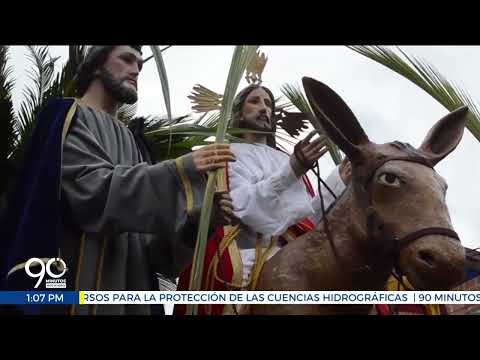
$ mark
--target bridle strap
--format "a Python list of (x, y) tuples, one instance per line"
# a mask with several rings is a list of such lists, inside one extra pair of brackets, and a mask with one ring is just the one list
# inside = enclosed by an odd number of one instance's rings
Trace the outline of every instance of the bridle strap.
[(458, 234), (454, 231), (450, 229), (446, 228), (438, 227), (431, 227), (429, 228), (425, 228), (414, 232), (405, 236), (399, 240), (398, 239), (400, 249), (408, 245), (417, 239), (424, 236), (431, 235), (441, 235), (449, 237), (460, 241)]

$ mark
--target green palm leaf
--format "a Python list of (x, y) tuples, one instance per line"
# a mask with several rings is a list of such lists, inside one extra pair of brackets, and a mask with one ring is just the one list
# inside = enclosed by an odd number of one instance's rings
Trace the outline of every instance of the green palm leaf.
[(133, 104), (123, 104), (119, 109), (117, 114), (117, 118), (126, 125), (134, 118), (137, 112), (137, 102)]
[[(175, 136), (182, 135), (194, 137), (207, 137), (216, 136), (218, 129), (217, 127), (206, 127), (201, 125), (191, 124), (178, 124), (180, 125), (175, 125), (170, 128), (162, 128), (146, 133), (146, 135), (153, 143), (164, 142), (168, 141), (168, 137), (172, 134), (172, 142), (175, 142)], [(272, 134), (271, 132), (257, 131), (253, 131), (248, 129), (238, 128), (231, 128), (225, 136), (226, 139), (231, 142), (240, 142), (245, 143), (249, 141), (235, 135), (240, 135), (248, 133), (267, 134)], [(289, 138), (285, 138), (287, 142)]]
[(348, 46), (348, 48), (381, 64), (409, 80), (424, 90), (434, 98), (448, 110), (452, 111), (462, 106), (468, 106), (470, 111), (467, 118), (466, 127), (479, 142), (480, 140), (480, 113), (475, 103), (466, 91), (448, 80), (432, 65), (416, 57), (408, 55), (401, 49), (397, 48), (404, 59), (390, 49), (380, 46)]
[(5, 191), (9, 180), (14, 174), (14, 169), (13, 162), (11, 158), (15, 148), (17, 136), (15, 127), (16, 121), (16, 116), (14, 111), (12, 99), (13, 81), (11, 77), (12, 68), (8, 64), (8, 46), (0, 46), (0, 164), (2, 168), (0, 179), (0, 197)]
[[(158, 46), (150, 46), (153, 56), (155, 60), (160, 80), (165, 104), (167, 112), (168, 120), (172, 121), (171, 107), (170, 98), (169, 87), (166, 69), (163, 61), (162, 52)], [(170, 149), (169, 147), (167, 154), (169, 157)]]
[(145, 135), (151, 146), (154, 157), (157, 161), (160, 161), (181, 156), (191, 151), (193, 146), (197, 146), (204, 145), (202, 141), (206, 136), (190, 123), (193, 121), (188, 115), (169, 120), (168, 117), (152, 117), (145, 119)]
[(174, 118), (171, 120), (164, 116), (147, 116), (145, 119), (145, 134), (148, 136), (155, 135), (157, 130), (168, 130), (167, 127), (173, 125), (179, 125), (194, 121), (189, 115), (185, 115)]
[[(216, 133), (216, 143), (224, 143), (226, 132), (231, 114), (233, 101), (235, 95), (242, 76), (247, 66), (251, 61), (256, 51), (257, 46), (236, 46), (233, 55), (222, 101), (222, 105)], [(193, 260), (189, 289), (197, 292), (201, 287), (201, 281), (203, 273), (203, 268), (205, 252), (213, 200), (217, 172), (210, 172), (208, 179), (201, 211), (200, 221), (197, 239)], [(197, 315), (198, 311), (198, 305), (194, 304), (187, 306), (187, 314)]]
[(69, 97), (75, 97), (75, 83), (74, 79), (79, 66), (86, 56), (87, 46), (81, 45), (69, 45), (69, 56), (67, 61), (52, 83), (44, 98), (44, 103), (45, 103), (54, 98)]
[(23, 156), (25, 145), (29, 138), (33, 127), (34, 120), (44, 101), (50, 94), (49, 89), (52, 83), (54, 72), (54, 64), (57, 59), (52, 59), (49, 54), (47, 46), (40, 47), (26, 46), (29, 52), (28, 57), (33, 67), (27, 71), (30, 77), (34, 84), (24, 90), (24, 100), (21, 104), (16, 123), (16, 130), (19, 136), (19, 141), (15, 153), (15, 159), (20, 160)]
[[(300, 88), (290, 84), (284, 84), (281, 88), (282, 92), (292, 105), (296, 107), (302, 113), (306, 114), (312, 125), (314, 129), (318, 130), (321, 134), (325, 134), (323, 129), (318, 120), (315, 116), (309, 105), (308, 101), (303, 93)], [(327, 137), (327, 141), (326, 145), (329, 152), (333, 160), (337, 165), (341, 162), (342, 158), (339, 150), (337, 146)], [(287, 107), (291, 104), (285, 104), (283, 106)]]
[[(216, 136), (219, 114), (217, 113), (207, 117), (204, 115), (199, 119), (195, 120), (187, 115), (172, 119), (171, 123), (166, 117), (145, 118), (145, 134), (151, 146), (154, 157), (158, 161), (174, 158), (184, 155), (192, 151), (193, 147), (206, 145), (210, 143), (205, 139)], [(250, 132), (250, 130), (229, 128), (228, 132), (225, 136), (228, 141), (233, 142), (246, 142), (240, 135)], [(168, 154), (168, 149), (170, 145), (170, 154)], [(258, 130), (257, 133), (265, 133)], [(135, 117), (132, 121), (136, 121)]]
[(76, 94), (75, 87), (75, 83), (74, 79), (80, 65), (86, 57), (88, 49), (88, 46), (82, 45), (69, 45), (69, 57), (67, 62), (62, 70), (62, 77), (63, 81), (62, 85), (63, 89), (63, 97), (74, 97)]

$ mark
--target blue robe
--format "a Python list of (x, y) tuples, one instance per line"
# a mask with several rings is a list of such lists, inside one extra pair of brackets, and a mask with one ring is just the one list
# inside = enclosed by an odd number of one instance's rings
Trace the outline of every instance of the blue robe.
[(50, 258), (58, 256), (59, 243), (62, 236), (63, 204), (60, 198), (62, 132), (67, 114), (75, 99), (59, 99), (50, 102), (39, 113), (18, 174), (14, 183), (7, 196), (7, 207), (1, 222), (0, 249), (0, 289), (31, 289), (32, 279), (24, 278), (12, 279), (7, 283), (7, 273), (15, 265), (25, 262), (31, 257), (44, 258)]

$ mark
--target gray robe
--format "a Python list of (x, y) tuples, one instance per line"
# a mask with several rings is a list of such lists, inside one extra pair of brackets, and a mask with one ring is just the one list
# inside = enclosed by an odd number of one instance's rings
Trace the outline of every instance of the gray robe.
[[(77, 118), (72, 124), (63, 146), (62, 173), (62, 197), (68, 204), (67, 217), (70, 222), (61, 247), (61, 255), (69, 267), (67, 286), (73, 290), (123, 290), (140, 291), (157, 290), (154, 273), (158, 272), (170, 278), (176, 277), (192, 260), (196, 227), (187, 214), (185, 190), (179, 173), (180, 169), (172, 159), (152, 166), (143, 161), (132, 134), (121, 122), (109, 115), (84, 105), (78, 105)], [(101, 314), (150, 314), (150, 305), (100, 305), (96, 306), (78, 305), (69, 313), (82, 314), (92, 313)], [(204, 188), (204, 179), (194, 171), (192, 158), (190, 153), (181, 159), (185, 176), (190, 179), (193, 190), (193, 209), (198, 210), (201, 206)]]

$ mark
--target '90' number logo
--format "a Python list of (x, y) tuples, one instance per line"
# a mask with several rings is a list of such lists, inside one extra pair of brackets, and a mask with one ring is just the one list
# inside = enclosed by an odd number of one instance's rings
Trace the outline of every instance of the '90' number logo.
[[(60, 278), (67, 272), (67, 268), (65, 263), (62, 259), (58, 258), (52, 258), (45, 262), (45, 260), (37, 258), (30, 258), (25, 265), (25, 270), (28, 275), (33, 278), (39, 278), (35, 286), (36, 289), (42, 282), (46, 272), (50, 277), (55, 279)], [(36, 268), (39, 264), (40, 268), (40, 272), (32, 273), (31, 268)], [(52, 272), (52, 263), (58, 272), (60, 270), (60, 274), (56, 274)]]

